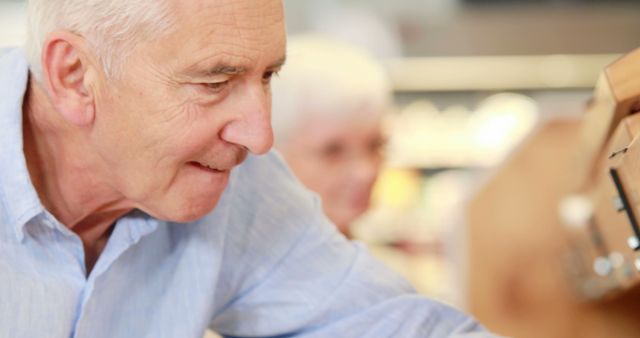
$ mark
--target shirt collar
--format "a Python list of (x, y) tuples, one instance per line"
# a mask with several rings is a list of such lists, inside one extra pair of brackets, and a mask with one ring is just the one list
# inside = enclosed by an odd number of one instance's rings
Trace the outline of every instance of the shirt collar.
[(15, 233), (16, 238), (21, 242), (24, 237), (24, 224), (45, 210), (30, 179), (23, 150), (22, 115), (23, 101), (27, 88), (29, 73), (29, 68), (23, 51), (18, 48), (0, 56), (0, 91), (3, 95), (0, 99), (0, 126), (1, 130), (0, 139), (0, 225), (7, 226)]

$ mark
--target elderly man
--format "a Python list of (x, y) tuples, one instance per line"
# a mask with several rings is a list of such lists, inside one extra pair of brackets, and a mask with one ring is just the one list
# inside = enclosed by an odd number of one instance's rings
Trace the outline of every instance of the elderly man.
[(317, 200), (297, 183), (277, 155), (268, 152), (272, 144), (269, 82), (284, 62), (285, 40), (280, 0), (30, 0), (30, 34), (26, 53), (16, 49), (0, 57), (0, 145), (0, 337), (201, 337), (207, 326), (228, 337), (444, 337), (482, 330), (471, 320), (454, 310), (413, 294), (410, 287), (372, 260), (362, 247), (347, 241), (327, 223)]
[(288, 39), (288, 55), (287, 66), (272, 86), (273, 102), (273, 126), (276, 137), (275, 146), (295, 174), (305, 186), (319, 195), (326, 215), (346, 237), (351, 238), (351, 223), (369, 208), (370, 196), (382, 164), (385, 139), (382, 129), (383, 114), (391, 108), (391, 90), (383, 67), (365, 51), (345, 43), (321, 35), (309, 34)]

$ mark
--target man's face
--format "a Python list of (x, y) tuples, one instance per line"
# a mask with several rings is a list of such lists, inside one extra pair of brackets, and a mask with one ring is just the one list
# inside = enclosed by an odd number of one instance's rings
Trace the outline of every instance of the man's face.
[(319, 117), (309, 119), (294, 132), (286, 145), (281, 150), (295, 174), (307, 187), (320, 195), (326, 213), (342, 232), (348, 233), (348, 226), (369, 207), (370, 196), (373, 185), (378, 175), (383, 158), (382, 153), (384, 141), (378, 118), (365, 121), (358, 119), (335, 120), (331, 118)]
[(194, 0), (182, 1), (174, 0), (173, 12), (176, 22), (174, 32), (137, 46), (124, 66), (124, 74), (116, 80), (105, 79), (97, 90), (95, 126), (91, 135), (91, 142), (101, 163), (109, 170), (104, 181), (142, 210), (158, 218), (175, 221), (188, 221), (200, 218), (213, 209), (228, 182), (230, 170), (246, 157), (247, 152), (263, 154), (271, 147), (273, 139), (270, 121), (271, 98), (269, 82), (272, 74), (278, 71), (284, 59), (285, 41), (282, 5), (279, 0)]

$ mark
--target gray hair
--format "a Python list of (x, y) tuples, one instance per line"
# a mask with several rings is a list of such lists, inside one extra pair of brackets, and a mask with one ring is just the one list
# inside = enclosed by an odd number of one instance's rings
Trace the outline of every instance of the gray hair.
[(311, 117), (324, 117), (334, 120), (357, 118), (371, 120), (382, 117), (391, 104), (391, 88), (387, 73), (380, 63), (366, 52), (346, 43), (317, 34), (310, 34), (291, 38), (288, 43), (287, 64), (272, 84), (273, 105), (272, 122), (275, 134), (276, 146), (282, 146), (299, 126)]
[(67, 30), (83, 36), (88, 41), (107, 74), (111, 76), (118, 76), (129, 52), (138, 43), (143, 40), (167, 31), (171, 26), (169, 1), (165, 0), (28, 0), (28, 20), (29, 24), (26, 47), (26, 51), (32, 73), (40, 80), (42, 73), (41, 57), (45, 40), (48, 34), (59, 29)]

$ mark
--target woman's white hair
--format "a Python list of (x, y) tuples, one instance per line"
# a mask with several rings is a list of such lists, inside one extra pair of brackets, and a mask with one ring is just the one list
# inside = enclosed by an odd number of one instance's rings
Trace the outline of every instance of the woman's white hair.
[(127, 54), (137, 43), (146, 38), (150, 38), (168, 30), (171, 25), (170, 16), (169, 1), (165, 0), (28, 0), (28, 32), (26, 50), (32, 73), (39, 79), (42, 74), (41, 57), (45, 40), (48, 34), (56, 30), (67, 30), (83, 36), (94, 49), (95, 54), (103, 66), (106, 73), (111, 76), (118, 76)]
[(340, 120), (358, 118), (369, 120), (378, 119), (391, 105), (391, 89), (387, 73), (380, 63), (366, 52), (352, 45), (317, 34), (309, 34), (290, 38), (288, 42), (287, 63), (283, 70), (272, 84), (273, 106), (272, 122), (277, 146), (282, 146), (288, 142), (291, 135), (306, 121), (313, 117), (320, 117), (340, 124)]

